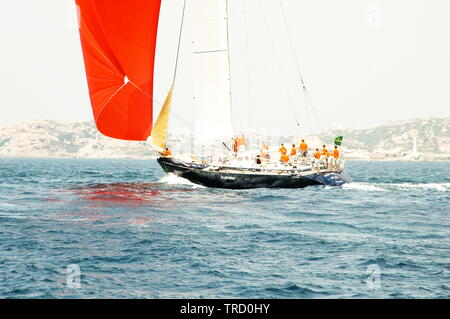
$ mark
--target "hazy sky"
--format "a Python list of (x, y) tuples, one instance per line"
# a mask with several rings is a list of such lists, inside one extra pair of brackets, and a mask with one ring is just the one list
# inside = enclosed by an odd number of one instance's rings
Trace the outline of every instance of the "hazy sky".
[[(424, 117), (450, 117), (450, 0), (282, 0), (286, 9), (289, 23), (305, 79), (323, 126), (328, 129), (338, 125), (347, 128), (364, 128), (392, 121)], [(91, 120), (92, 116), (85, 77), (73, 0), (16, 0), (3, 3), (0, 12), (0, 64), (1, 110), (0, 125), (38, 119), (69, 121)], [(295, 127), (295, 113), (305, 129), (307, 116), (298, 86), (298, 77), (277, 0), (230, 0), (230, 29), (232, 76), (234, 107), (238, 110), (235, 121), (236, 127), (281, 127), (287, 131)], [(169, 86), (172, 73), (182, 0), (165, 0), (162, 7), (157, 58), (155, 98), (162, 102)], [(189, 121), (192, 96), (189, 38), (187, 30), (183, 41), (180, 74), (173, 108), (177, 114)], [(280, 67), (286, 80), (284, 85)], [(266, 29), (263, 16), (269, 25)]]

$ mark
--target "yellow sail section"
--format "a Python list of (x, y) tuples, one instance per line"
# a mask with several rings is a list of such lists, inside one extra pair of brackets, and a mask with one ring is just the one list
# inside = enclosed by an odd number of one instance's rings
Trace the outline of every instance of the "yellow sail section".
[(152, 129), (151, 136), (151, 143), (154, 148), (159, 152), (163, 152), (166, 146), (168, 129), (170, 113), (171, 103), (172, 100), (173, 84), (162, 107), (158, 117)]

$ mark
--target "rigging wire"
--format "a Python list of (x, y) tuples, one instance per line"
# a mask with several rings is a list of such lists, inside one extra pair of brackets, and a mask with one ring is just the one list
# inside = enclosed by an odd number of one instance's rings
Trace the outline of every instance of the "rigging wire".
[[(278, 0), (281, 10), (285, 26), (287, 30), (289, 40), (292, 52), (296, 63), (297, 71), (299, 75), (303, 92), (304, 93), (306, 105), (305, 106), (308, 113), (308, 101), (310, 106), (314, 113), (319, 126), (322, 133), (324, 133), (321, 123), (311, 99), (304, 80), (296, 52), (292, 36), (287, 20), (287, 18), (284, 7), (282, 3), (282, 0)], [(311, 131), (311, 126), (309, 122), (310, 128)], [(309, 114), (308, 117), (309, 119)]]
[(257, 1), (259, 10), (263, 19), (264, 25), (265, 25), (266, 33), (270, 39), (272, 51), (274, 58), (274, 59), (277, 63), (278, 68), (280, 72), (281, 79), (283, 83), (287, 93), (289, 102), (290, 102), (290, 108), (294, 115), (297, 126), (300, 126), (299, 120), (297, 115), (293, 106), (294, 105), (292, 96), (287, 85), (287, 81), (281, 65), (279, 60), (277, 54), (275, 47), (275, 44), (270, 32), (269, 29), (266, 17), (264, 13), (264, 11), (261, 5), (261, 1)]
[(230, 47), (229, 28), (229, 19), (228, 4), (229, 6), (228, 0), (225, 0), (226, 18), (225, 16), (226, 24), (226, 31), (227, 49), (228, 67), (229, 83), (230, 111), (230, 117), (232, 130), (234, 133), (234, 123), (233, 118), (234, 120), (233, 111), (233, 105), (232, 92), (231, 67)]
[(309, 133), (311, 135), (313, 135), (311, 123), (309, 111), (309, 109), (307, 105), (308, 105), (308, 102), (306, 94), (303, 94), (305, 105), (307, 120), (308, 121)]
[[(186, 126), (187, 128), (192, 129), (194, 128), (194, 124), (172, 110), (171, 109), (171, 114), (175, 116), (181, 123), (182, 124)], [(153, 97), (153, 101), (161, 107), (163, 106), (163, 103), (162, 103), (154, 98)]]
[[(174, 71), (172, 83), (172, 87), (174, 86), (176, 78), (178, 66), (179, 57), (181, 45), (182, 36), (183, 32), (184, 19), (185, 15), (186, 3), (187, 0), (184, 0), (182, 14), (181, 22), (179, 32), (177, 47), (177, 51), (175, 61)], [(191, 129), (193, 128), (193, 124), (176, 113), (172, 110), (171, 113), (172, 114), (184, 125), (188, 128)], [(157, 103), (161, 108), (164, 104), (154, 98), (153, 97), (153, 101)]]
[(179, 57), (180, 50), (182, 37), (183, 32), (183, 28), (185, 15), (186, 4), (186, 0), (184, 0), (182, 13), (182, 17), (180, 27), (178, 42), (177, 48), (177, 52), (176, 56), (174, 72), (173, 80), (172, 84), (173, 83), (174, 85), (176, 77), (177, 73)]
[(244, 16), (244, 23), (245, 33), (246, 47), (247, 69), (247, 73), (248, 99), (249, 115), (250, 127), (253, 128), (253, 120), (252, 107), (251, 86), (251, 73), (250, 66), (249, 39), (247, 10), (247, 6), (248, 0), (244, 0), (243, 6), (244, 8), (243, 12)]
[(321, 124), (321, 122), (315, 108), (309, 95), (310, 94), (306, 94), (307, 97), (309, 101), (309, 105), (311, 106), (311, 110), (312, 109), (317, 121), (320, 128), (322, 134), (326, 133), (325, 132)]
[(192, 130), (194, 127), (195, 126), (191, 122), (187, 120), (183, 117), (175, 112), (172, 112), (173, 115), (184, 125), (188, 128)]

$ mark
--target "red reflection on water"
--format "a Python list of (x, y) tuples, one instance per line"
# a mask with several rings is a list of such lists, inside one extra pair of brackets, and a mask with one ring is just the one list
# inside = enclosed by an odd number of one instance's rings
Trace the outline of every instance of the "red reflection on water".
[(85, 186), (71, 189), (70, 191), (76, 194), (85, 200), (92, 202), (102, 202), (121, 203), (129, 205), (139, 205), (143, 203), (154, 203), (162, 201), (166, 203), (170, 202), (172, 199), (172, 193), (176, 193), (192, 191), (194, 189), (178, 188), (166, 188), (157, 183), (111, 183), (109, 184), (98, 184)]
[[(193, 191), (193, 189), (183, 188), (172, 188), (160, 183), (105, 183), (75, 187), (69, 189), (61, 190), (49, 195), (46, 199), (48, 202), (63, 203), (64, 207), (60, 214), (47, 217), (62, 220), (66, 219), (75, 224), (81, 224), (101, 221), (107, 226), (123, 224), (130, 225), (147, 225), (154, 221), (152, 217), (144, 215), (143, 216), (135, 215), (134, 210), (136, 208), (144, 207), (145, 211), (139, 211), (139, 214), (150, 212), (152, 211), (152, 207), (156, 207), (160, 210), (170, 210), (177, 209), (177, 194)], [(107, 221), (112, 218), (119, 218), (123, 217), (123, 219), (108, 223)], [(112, 207), (121, 207), (122, 209), (112, 211)]]
[(129, 183), (118, 183), (116, 184), (98, 184), (76, 189), (75, 192), (86, 200), (93, 201), (122, 202), (130, 202), (151, 201), (152, 197), (161, 195), (160, 190), (152, 188), (153, 184)]

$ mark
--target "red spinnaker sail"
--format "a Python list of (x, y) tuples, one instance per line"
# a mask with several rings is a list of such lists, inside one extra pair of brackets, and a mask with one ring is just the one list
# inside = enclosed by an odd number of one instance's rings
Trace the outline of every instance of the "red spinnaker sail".
[(152, 126), (152, 107), (154, 62), (158, 23), (161, 0), (76, 0), (79, 13), (80, 34), (87, 76), (90, 97), (97, 128), (104, 135), (118, 139), (143, 141), (147, 139), (150, 134)]

